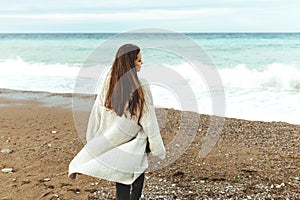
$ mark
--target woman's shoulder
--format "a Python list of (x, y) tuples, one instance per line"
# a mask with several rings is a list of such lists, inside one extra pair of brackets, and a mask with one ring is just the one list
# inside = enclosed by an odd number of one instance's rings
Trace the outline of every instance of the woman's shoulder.
[(145, 79), (144, 78), (140, 78), (139, 81), (140, 81), (140, 85), (144, 91), (144, 92), (148, 92), (146, 93), (150, 92), (151, 94), (150, 86), (149, 82)]
[(149, 87), (149, 83), (146, 79), (142, 78), (139, 78), (140, 85), (143, 89), (147, 87), (148, 89)]
[(111, 73), (110, 72), (112, 71), (109, 71), (105, 73), (107, 74), (102, 77), (104, 77), (102, 81), (100, 83), (100, 89), (98, 93), (98, 95), (102, 104), (103, 104), (104, 101), (107, 93), (109, 89), (109, 86), (111, 77)]
[(140, 80), (140, 83), (144, 93), (145, 98), (147, 102), (148, 103), (153, 104), (153, 100), (151, 91), (149, 82), (145, 79), (143, 78), (138, 79)]

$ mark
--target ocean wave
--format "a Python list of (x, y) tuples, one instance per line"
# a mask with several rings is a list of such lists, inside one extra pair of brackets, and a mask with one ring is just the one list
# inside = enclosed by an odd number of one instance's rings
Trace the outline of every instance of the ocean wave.
[(67, 92), (72, 92), (73, 90), (75, 78), (77, 75), (80, 67), (74, 65), (62, 64), (58, 63), (56, 64), (34, 63), (24, 61), (22, 58), (18, 57), (17, 59), (8, 59), (0, 62), (0, 71), (1, 69), (0, 78), (0, 88), (5, 88), (17, 90), (37, 91), (54, 92), (62, 93)]
[[(224, 88), (233, 89), (269, 89), (292, 90), (300, 90), (300, 69), (294, 65), (278, 63), (272, 63), (264, 67), (264, 70), (252, 69), (248, 68), (246, 64), (239, 64), (232, 68), (222, 68), (217, 70), (223, 83)], [(83, 69), (80, 64), (59, 64), (61, 63), (51, 64), (26, 62), (22, 58), (18, 57), (17, 59), (8, 59), (0, 62), (1, 75), (0, 87), (5, 88), (10, 80), (18, 80), (22, 83), (22, 79), (27, 79), (27, 83), (31, 83), (36, 82), (37, 84), (41, 81), (47, 81), (47, 78), (55, 79), (56, 78), (60, 80), (62, 85), (64, 77), (69, 84), (71, 78), (74, 82), (78, 77), (95, 78), (99, 70), (99, 66), (96, 66)], [(183, 76), (185, 81), (176, 84), (184, 84), (189, 83), (192, 87), (193, 85), (204, 89), (206, 82), (204, 74), (198, 75), (201, 70), (196, 71), (187, 63), (177, 65), (165, 65), (172, 69), (173, 69)], [(25, 89), (23, 88), (18, 88), (14, 87), (14, 89)]]
[(300, 69), (293, 65), (283, 64), (278, 63), (274, 63), (266, 66), (264, 70), (251, 69), (247, 68), (247, 65), (243, 64), (236, 65), (234, 68), (227, 68), (219, 69), (219, 73), (222, 79), (224, 86), (228, 88), (234, 88), (257, 89), (273, 89), (296, 90), (300, 90)]
[[(284, 121), (292, 123), (299, 124), (299, 111), (300, 69), (293, 65), (273, 63), (269, 65), (265, 66), (264, 70), (250, 69), (244, 64), (239, 64), (232, 68), (223, 68), (217, 70), (223, 83), (226, 105), (226, 111), (225, 116), (254, 120), (273, 121)], [(66, 64), (58, 64), (32, 63), (20, 59), (8, 59), (0, 62), (0, 88), (6, 88), (15, 90), (38, 91), (43, 91), (53, 93), (75, 93), (79, 91), (76, 87), (76, 80), (80, 80), (80, 92), (90, 94), (97, 93), (98, 89), (94, 85), (100, 83), (94, 80), (99, 74), (99, 66), (92, 67), (85, 69), (79, 66)], [(196, 70), (188, 63), (184, 63), (179, 65), (165, 65), (171, 70), (176, 70), (178, 74), (182, 76), (181, 80), (171, 78), (171, 73), (160, 74), (160, 77), (169, 81), (169, 85), (180, 88), (182, 85), (189, 84), (194, 91), (200, 111), (197, 112), (208, 114), (212, 114), (212, 99), (209, 89), (216, 89), (213, 87), (209, 88), (207, 79), (213, 79), (217, 77), (205, 77), (205, 74), (200, 74), (204, 69)], [(155, 104), (161, 107), (171, 107), (180, 109), (193, 107), (193, 101), (189, 101), (189, 96), (184, 96), (184, 102), (180, 102), (179, 94), (174, 93), (171, 87), (167, 87), (161, 84), (154, 84), (151, 88)], [(154, 69), (150, 67), (147, 74), (147, 65), (145, 64), (140, 72), (149, 75), (155, 75), (161, 72), (160, 65)], [(215, 83), (211, 80), (210, 84)], [(217, 95), (220, 93), (213, 93)], [(182, 104), (187, 103), (188, 105)], [(211, 73), (206, 73), (212, 75)]]
[(70, 77), (76, 77), (80, 68), (80, 66), (79, 65), (69, 64), (62, 64), (58, 63), (54, 64), (36, 63), (28, 62), (24, 61), (21, 57), (19, 57), (15, 59), (7, 59), (1, 62), (0, 63), (1, 75), (4, 76), (15, 76), (13, 75), (22, 76), (51, 76)]

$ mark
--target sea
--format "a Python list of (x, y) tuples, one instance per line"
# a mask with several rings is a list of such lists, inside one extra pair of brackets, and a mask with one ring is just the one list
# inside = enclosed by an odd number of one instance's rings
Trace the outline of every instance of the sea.
[[(223, 116), (233, 118), (264, 121), (280, 121), (295, 124), (300, 124), (300, 33), (181, 33), (182, 37), (198, 45), (202, 49), (203, 53), (218, 74), (214, 78), (220, 78), (222, 86), (222, 104), (224, 111)], [(96, 49), (99, 55), (99, 66), (101, 66), (101, 53), (105, 51), (105, 44), (120, 34), (118, 33), (0, 33), (0, 88), (5, 89), (28, 91), (43, 91), (53, 93), (76, 93), (76, 83), (78, 75)], [(178, 42), (172, 41), (173, 47), (159, 48), (141, 48), (143, 55), (143, 64), (141, 72), (152, 66), (153, 74), (158, 73), (162, 70), (161, 66), (165, 66), (169, 70), (178, 72), (180, 79), (173, 79), (173, 85), (180, 87), (188, 85), (192, 88), (192, 92), (196, 99), (197, 110), (191, 110), (204, 114), (213, 114), (212, 101), (213, 96), (209, 82), (201, 72), (193, 70), (187, 57), (172, 53)], [(154, 103), (158, 107), (164, 107), (185, 110), (187, 102), (180, 99), (180, 91), (175, 91), (164, 85), (164, 81), (170, 79), (168, 73), (155, 84), (151, 85), (151, 89)], [(146, 39), (151, 44), (152, 33), (142, 34), (135, 38), (137, 45)], [(195, 49), (180, 46), (184, 55), (194, 54)], [(165, 41), (166, 34), (159, 34), (160, 40)], [(115, 50), (111, 55), (111, 64), (118, 46), (114, 46)], [(97, 93), (97, 90), (91, 90), (86, 85), (88, 93)], [(204, 79), (202, 84), (197, 85), (200, 79)], [(109, 68), (109, 63), (102, 67)]]

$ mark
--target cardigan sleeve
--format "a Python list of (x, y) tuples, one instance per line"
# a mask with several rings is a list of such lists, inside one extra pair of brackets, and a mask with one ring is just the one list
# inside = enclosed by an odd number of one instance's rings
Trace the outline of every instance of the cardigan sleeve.
[(100, 129), (101, 117), (101, 112), (104, 106), (104, 101), (106, 92), (108, 88), (108, 87), (107, 83), (109, 82), (108, 78), (110, 77), (108, 76), (107, 76), (103, 83), (102, 81), (102, 86), (101, 91), (97, 96), (91, 111), (89, 119), (88, 124), (87, 130), (86, 137), (87, 142), (91, 140), (97, 133)]
[(101, 106), (100, 101), (100, 95), (98, 94), (93, 106), (92, 110), (91, 111), (88, 123), (86, 138), (87, 142), (91, 140), (96, 134), (100, 127), (101, 112), (100, 107)]
[(151, 91), (148, 85), (144, 84), (142, 87), (144, 92), (145, 98), (145, 103), (143, 113), (140, 122), (141, 125), (148, 138), (150, 150), (151, 150), (151, 154), (160, 158), (160, 159), (164, 159), (166, 155), (166, 151), (161, 137), (159, 128), (155, 112), (155, 108), (154, 108), (152, 96)]

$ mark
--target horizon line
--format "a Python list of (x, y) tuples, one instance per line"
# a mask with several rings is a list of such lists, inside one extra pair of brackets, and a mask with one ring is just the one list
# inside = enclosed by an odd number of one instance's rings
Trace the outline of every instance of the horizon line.
[[(63, 31), (59, 32), (0, 32), (0, 34), (115, 34), (128, 33), (132, 33), (130, 32), (121, 32), (123, 31), (117, 32), (113, 31), (103, 32), (93, 32), (95, 31), (89, 32), (66, 32)], [(219, 34), (226, 33), (300, 33), (300, 31), (174, 31), (174, 33), (180, 33), (184, 34), (195, 33), (221, 33)], [(133, 32), (136, 33), (150, 33), (148, 32)], [(153, 33), (165, 33), (163, 32), (150, 32)], [(168, 33), (173, 33), (171, 32), (165, 32)]]

